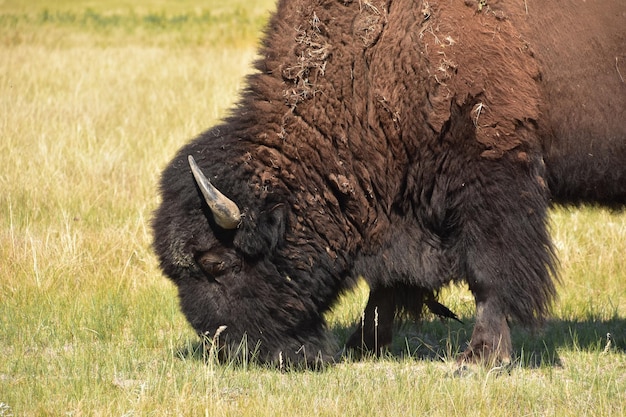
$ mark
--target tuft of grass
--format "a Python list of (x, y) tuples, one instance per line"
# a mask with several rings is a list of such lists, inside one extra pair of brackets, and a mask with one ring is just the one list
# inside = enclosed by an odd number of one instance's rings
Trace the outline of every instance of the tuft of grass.
[[(453, 357), (464, 348), (473, 326), (474, 302), (465, 287), (445, 288), (440, 297), (466, 324), (442, 322), (430, 316), (420, 325), (401, 324), (389, 354), (379, 358), (350, 359), (319, 372), (282, 373), (248, 361), (217, 363), (215, 347), (205, 345), (191, 330), (178, 308), (175, 288), (161, 275), (150, 247), (149, 220), (158, 203), (157, 182), (160, 171), (183, 143), (221, 119), (235, 100), (253, 59), (260, 29), (274, 1), (157, 1), (77, 1), (5, 0), (0, 7), (0, 311), (0, 415), (174, 415), (179, 416), (350, 415), (511, 415), (598, 415), (626, 415), (626, 259), (626, 214), (591, 208), (552, 210), (553, 234), (562, 264), (560, 295), (546, 328), (534, 334), (514, 326), (513, 335), (518, 361), (506, 372), (475, 368), (456, 378)], [(363, 284), (345, 296), (326, 318), (340, 344), (347, 339), (365, 304), (368, 289)], [(607, 332), (615, 341), (605, 353)]]

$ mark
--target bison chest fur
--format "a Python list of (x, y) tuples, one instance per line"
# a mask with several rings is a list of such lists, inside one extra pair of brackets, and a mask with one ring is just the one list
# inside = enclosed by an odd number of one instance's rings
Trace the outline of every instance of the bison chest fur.
[[(262, 361), (314, 361), (333, 351), (324, 328), (323, 313), (363, 275), (372, 290), (363, 322), (348, 343), (349, 347), (372, 349), (372, 341), (389, 343), (394, 315), (404, 309), (419, 318), (423, 306), (443, 312), (434, 298), (439, 288), (451, 281), (465, 281), (476, 298), (476, 324), (470, 345), (460, 360), (508, 359), (511, 352), (508, 319), (531, 325), (541, 322), (554, 295), (554, 257), (545, 222), (550, 201), (594, 201), (616, 205), (625, 204), (625, 87), (620, 77), (625, 41), (621, 23), (626, 12), (621, 2), (609, 2), (601, 10), (568, 8), (568, 0), (558, 7), (529, 1), (489, 2), (487, 8), (471, 2), (389, 0), (361, 2), (340, 0), (282, 0), (269, 23), (254, 74), (250, 75), (239, 103), (227, 119), (186, 145), (164, 171), (161, 182), (162, 202), (154, 217), (154, 246), (166, 275), (178, 286), (182, 310), (198, 333), (212, 334), (226, 326), (220, 337), (226, 349), (246, 338)], [(592, 58), (603, 63), (601, 74), (588, 73), (590, 64), (574, 58), (571, 30), (548, 18), (554, 12), (589, 30), (596, 28), (586, 14), (614, 16), (600, 30)], [(582, 99), (595, 107), (591, 113), (562, 96)], [(383, 341), (374, 336), (374, 320), (385, 328)], [(597, 81), (605, 85), (603, 96), (593, 93)], [(586, 30), (586, 40), (597, 40)], [(234, 207), (229, 219), (225, 207)], [(385, 317), (372, 317), (379, 310)]]

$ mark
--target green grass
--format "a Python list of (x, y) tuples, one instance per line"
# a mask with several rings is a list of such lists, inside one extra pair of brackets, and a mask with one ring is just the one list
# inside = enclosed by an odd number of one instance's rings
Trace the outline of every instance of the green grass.
[[(281, 373), (251, 364), (217, 365), (200, 350), (198, 340), (178, 310), (175, 288), (160, 274), (150, 244), (149, 220), (158, 203), (156, 186), (160, 171), (181, 145), (223, 116), (236, 97), (254, 56), (257, 38), (273, 1), (163, 1), (49, 2), (31, 0), (0, 2), (0, 416), (61, 415), (187, 415), (192, 416), (355, 415), (615, 415), (626, 415), (626, 215), (597, 209), (553, 210), (553, 233), (562, 264), (562, 284), (552, 320), (536, 335), (515, 327), (513, 334), (518, 360), (509, 375), (479, 368), (460, 378), (453, 377), (453, 355), (464, 347), (471, 331), (473, 312), (472, 296), (463, 288), (445, 289), (444, 302), (461, 315), (466, 325), (442, 323), (429, 317), (420, 328), (403, 325), (389, 357), (342, 363), (323, 372)], [(345, 297), (328, 318), (331, 329), (341, 342), (358, 316), (368, 292), (363, 286)], [(607, 331), (614, 335), (617, 349), (603, 353)]]
[(30, 1), (5, 1), (0, 4), (0, 45), (8, 45), (36, 43), (48, 45), (74, 45), (78, 43), (89, 45), (139, 44), (143, 47), (150, 45), (168, 46), (179, 45), (232, 45), (247, 47), (256, 40), (274, 2), (266, 0), (255, 2), (236, 0), (225, 2), (215, 1), (164, 1), (146, 2), (112, 1), (96, 2), (92, 1), (60, 2)]

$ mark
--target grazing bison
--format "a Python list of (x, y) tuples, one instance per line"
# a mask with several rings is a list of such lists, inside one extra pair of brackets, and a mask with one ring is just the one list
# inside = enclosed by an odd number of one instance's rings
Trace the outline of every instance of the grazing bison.
[(178, 287), (181, 309), (197, 333), (212, 335), (220, 328), (220, 343), (234, 347), (244, 338), (262, 361), (289, 360), (310, 363), (331, 353), (323, 316), (342, 292), (351, 289), (362, 275), (371, 289), (364, 320), (347, 345), (372, 349), (390, 342), (394, 314), (401, 309), (419, 317), (425, 304), (437, 312), (436, 292), (449, 282), (466, 282), (476, 301), (476, 323), (462, 361), (509, 360), (512, 348), (508, 320), (533, 326), (543, 319), (555, 294), (555, 257), (546, 225), (549, 203), (597, 203), (620, 207), (626, 203), (626, 7), (624, 0), (591, 1), (328, 0), (281, 0), (269, 23), (254, 74), (250, 75), (237, 107), (223, 123), (207, 131), (185, 146), (162, 173), (161, 202), (154, 219), (154, 246), (164, 272)]

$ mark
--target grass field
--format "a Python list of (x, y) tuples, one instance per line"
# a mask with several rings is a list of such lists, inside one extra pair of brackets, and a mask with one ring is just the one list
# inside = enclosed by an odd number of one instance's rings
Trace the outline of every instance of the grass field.
[[(464, 348), (473, 324), (473, 302), (465, 287), (446, 289), (443, 301), (462, 316), (464, 326), (427, 319), (421, 327), (403, 326), (388, 358), (344, 362), (323, 372), (282, 373), (251, 364), (217, 365), (200, 350), (197, 339), (178, 310), (175, 288), (160, 274), (150, 244), (149, 220), (158, 203), (156, 187), (160, 171), (183, 143), (221, 118), (235, 99), (254, 56), (256, 42), (274, 0), (141, 1), (76, 1), (4, 0), (0, 8), (0, 416), (66, 415), (71, 416), (201, 415), (214, 416), (390, 416), (401, 415), (456, 416), (546, 416), (626, 416), (626, 214), (597, 209), (556, 209), (552, 212), (553, 234), (561, 261), (562, 282), (552, 320), (536, 335), (514, 327), (517, 361), (508, 373), (476, 368), (463, 377), (453, 377), (453, 355)], [(362, 309), (367, 290), (362, 287), (345, 297), (327, 320), (341, 343)], [(613, 347), (605, 352), (607, 331), (614, 336)]]

